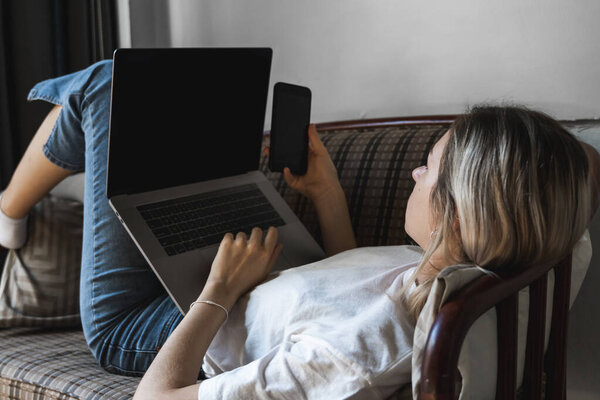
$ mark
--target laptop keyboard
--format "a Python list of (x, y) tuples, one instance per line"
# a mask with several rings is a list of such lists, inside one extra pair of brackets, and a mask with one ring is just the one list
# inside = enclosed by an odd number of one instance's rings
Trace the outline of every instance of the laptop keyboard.
[(138, 206), (138, 210), (168, 255), (171, 256), (214, 244), (219, 243), (227, 232), (235, 233), (240, 232), (250, 233), (253, 227), (259, 227), (264, 230), (271, 226), (284, 226), (284, 222), (255, 183), (241, 186), (155, 203)]

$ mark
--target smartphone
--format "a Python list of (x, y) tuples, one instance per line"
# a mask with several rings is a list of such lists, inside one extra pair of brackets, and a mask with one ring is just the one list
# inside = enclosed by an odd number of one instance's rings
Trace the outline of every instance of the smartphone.
[(273, 107), (270, 140), (269, 167), (271, 171), (281, 172), (287, 166), (294, 175), (304, 175), (307, 169), (308, 155), (308, 130), (310, 122), (311, 100), (311, 93), (310, 88), (279, 82), (274, 87)]

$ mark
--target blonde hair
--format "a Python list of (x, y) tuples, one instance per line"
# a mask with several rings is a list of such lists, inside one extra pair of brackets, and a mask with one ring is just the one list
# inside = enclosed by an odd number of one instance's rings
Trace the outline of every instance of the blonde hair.
[[(587, 158), (583, 148), (577, 139), (552, 118), (542, 113), (519, 107), (478, 106), (455, 120), (450, 129), (450, 139), (441, 157), (438, 181), (431, 193), (431, 205), (436, 223), (436, 229), (421, 261), (405, 288), (409, 288), (429, 262), (431, 255), (441, 246), (455, 263), (470, 263), (491, 271), (515, 265), (527, 266), (559, 261), (569, 253), (586, 228), (590, 214), (590, 201)], [(411, 314), (416, 319), (424, 305), (435, 277), (422, 281), (409, 296), (404, 295)]]

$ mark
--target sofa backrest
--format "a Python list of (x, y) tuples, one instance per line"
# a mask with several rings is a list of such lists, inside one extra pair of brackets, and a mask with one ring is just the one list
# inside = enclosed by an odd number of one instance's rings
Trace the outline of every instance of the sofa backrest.
[[(426, 125), (411, 125), (389, 126), (354, 129), (350, 128), (334, 129), (320, 133), (320, 137), (328, 150), (337, 169), (341, 183), (345, 193), (358, 246), (397, 245), (413, 243), (404, 230), (406, 205), (414, 184), (411, 175), (413, 169), (425, 164), (429, 149), (448, 129), (448, 124), (430, 124)], [(262, 170), (317, 240), (321, 241), (316, 214), (313, 206), (308, 200), (288, 187), (283, 178), (282, 174), (269, 172), (267, 158), (263, 153), (260, 164)], [(266, 135), (263, 145), (268, 144), (269, 139)]]
[[(414, 184), (411, 175), (413, 169), (425, 163), (429, 149), (447, 130), (454, 116), (424, 116), (417, 117), (346, 121), (318, 124), (317, 129), (337, 168), (341, 183), (346, 195), (355, 235), (359, 246), (414, 244), (403, 229), (407, 201)], [(280, 173), (273, 173), (268, 170), (268, 160), (263, 151), (259, 166), (313, 235), (320, 241), (320, 234), (315, 210), (308, 200), (288, 187)], [(581, 140), (592, 145), (600, 152), (600, 121), (593, 120), (563, 121), (564, 126)], [(590, 228), (593, 247), (600, 248), (600, 221), (597, 215)], [(269, 143), (269, 135), (265, 135), (262, 148)]]

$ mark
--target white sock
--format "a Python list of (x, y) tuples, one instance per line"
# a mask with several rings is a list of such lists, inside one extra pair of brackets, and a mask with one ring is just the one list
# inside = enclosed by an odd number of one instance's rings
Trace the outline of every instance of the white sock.
[[(6, 215), (0, 207), (0, 246), (10, 249), (17, 249), (22, 247), (25, 243), (27, 236), (27, 222), (28, 216), (18, 219), (12, 218)], [(2, 196), (0, 193), (0, 203)]]

